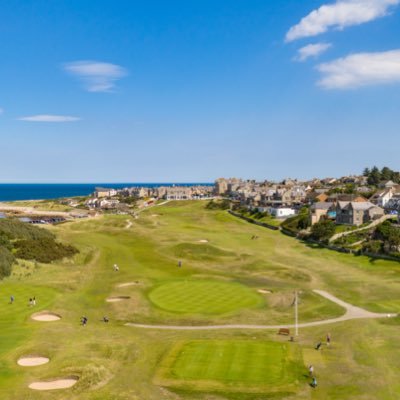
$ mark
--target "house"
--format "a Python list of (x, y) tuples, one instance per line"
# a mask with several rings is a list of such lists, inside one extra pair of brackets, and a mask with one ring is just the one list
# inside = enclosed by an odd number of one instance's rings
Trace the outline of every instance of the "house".
[(277, 218), (286, 218), (288, 217), (296, 214), (296, 212), (294, 209), (285, 207), (281, 207), (277, 208), (272, 207), (268, 209), (268, 210), (271, 215)]
[[(311, 213), (310, 215), (311, 225), (315, 225), (314, 224), (319, 222), (321, 218), (327, 216), (335, 218), (336, 216), (336, 212), (334, 204), (330, 202), (317, 202), (319, 203), (314, 203), (310, 208)], [(330, 213), (330, 215), (327, 214)]]
[(165, 193), (164, 198), (167, 200), (187, 200), (192, 199), (192, 189), (189, 187), (185, 187), (173, 186), (171, 187), (166, 187), (165, 189)]
[(364, 197), (359, 195), (349, 194), (333, 194), (326, 200), (329, 202), (335, 202), (339, 201), (346, 202), (368, 202), (368, 200)]
[(215, 181), (215, 194), (218, 195), (223, 195), (227, 192), (228, 188), (228, 184), (227, 180), (223, 178), (220, 178)]
[(100, 208), (105, 209), (111, 209), (116, 208), (119, 203), (120, 203), (119, 200), (115, 199), (104, 199), (99, 202), (99, 204)]
[(383, 188), (388, 189), (393, 188), (398, 185), (391, 180), (389, 180), (387, 181), (381, 182), (379, 185), (380, 188)]
[(370, 202), (338, 201), (336, 205), (336, 223), (338, 224), (351, 225), (358, 226), (369, 222), (379, 218), (384, 215), (384, 210)]
[(370, 201), (380, 207), (385, 207), (389, 202), (392, 198), (394, 193), (392, 189), (383, 189), (381, 190), (380, 190), (376, 193), (370, 198)]
[(117, 194), (117, 190), (108, 188), (103, 188), (99, 187), (95, 189), (94, 196), (98, 198), (110, 197), (118, 195)]

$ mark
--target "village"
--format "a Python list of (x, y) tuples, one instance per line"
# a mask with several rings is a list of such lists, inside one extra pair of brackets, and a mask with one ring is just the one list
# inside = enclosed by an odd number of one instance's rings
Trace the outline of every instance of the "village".
[[(314, 179), (307, 181), (301, 181), (294, 179), (286, 179), (280, 182), (245, 180), (237, 178), (218, 178), (213, 185), (192, 185), (183, 186), (179, 185), (152, 187), (141, 186), (121, 189), (105, 188), (98, 188), (84, 203), (84, 207), (92, 211), (112, 211), (120, 213), (128, 213), (134, 208), (142, 209), (153, 205), (158, 201), (228, 199), (233, 207), (240, 207), (268, 214), (272, 217), (281, 220), (294, 216), (305, 207), (309, 208), (310, 225), (317, 223), (323, 218), (328, 218), (340, 225), (360, 226), (381, 218), (386, 215), (400, 215), (400, 184), (398, 180), (385, 179), (385, 168), (382, 174), (373, 181), (368, 176), (369, 169), (362, 175), (345, 176), (340, 178), (332, 178)], [(73, 199), (62, 200), (72, 207), (77, 207), (82, 204)], [(397, 174), (392, 171), (396, 178)]]

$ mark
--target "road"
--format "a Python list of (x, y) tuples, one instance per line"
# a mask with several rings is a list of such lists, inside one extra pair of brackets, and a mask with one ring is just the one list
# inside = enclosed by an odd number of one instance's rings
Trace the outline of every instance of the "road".
[[(298, 324), (298, 328), (303, 328), (330, 324), (357, 319), (372, 319), (394, 317), (398, 316), (395, 314), (373, 313), (345, 302), (325, 291), (321, 290), (314, 290), (314, 292), (344, 308), (345, 312), (342, 316), (335, 318), (327, 319), (318, 321), (308, 322)], [(126, 326), (147, 329), (172, 330), (184, 330), (188, 331), (207, 330), (222, 330), (243, 329), (276, 330), (282, 328), (294, 328), (295, 324), (265, 325), (252, 325), (242, 324), (220, 325), (192, 326), (166, 325), (153, 325), (133, 323), (127, 323)]]

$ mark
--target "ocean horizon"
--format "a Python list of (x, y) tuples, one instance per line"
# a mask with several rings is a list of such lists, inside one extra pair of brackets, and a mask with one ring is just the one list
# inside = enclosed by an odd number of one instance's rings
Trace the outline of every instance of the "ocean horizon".
[(171, 182), (169, 183), (66, 183), (46, 183), (48, 184), (34, 183), (27, 184), (25, 183), (4, 183), (0, 184), (0, 201), (44, 200), (62, 198), (82, 196), (87, 196), (94, 192), (96, 187), (102, 187), (120, 189), (127, 187), (147, 187), (151, 188), (163, 186), (186, 186), (203, 185), (210, 186), (214, 183), (206, 183), (198, 182), (189, 183)]

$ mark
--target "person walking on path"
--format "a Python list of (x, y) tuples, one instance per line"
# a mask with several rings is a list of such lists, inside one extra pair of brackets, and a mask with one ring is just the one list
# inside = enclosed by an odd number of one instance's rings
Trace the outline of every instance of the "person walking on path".
[(327, 346), (330, 346), (331, 341), (331, 337), (330, 333), (328, 333), (326, 338), (326, 342)]
[(308, 367), (310, 377), (313, 377), (314, 373), (314, 366), (312, 365), (310, 365), (309, 368)]

